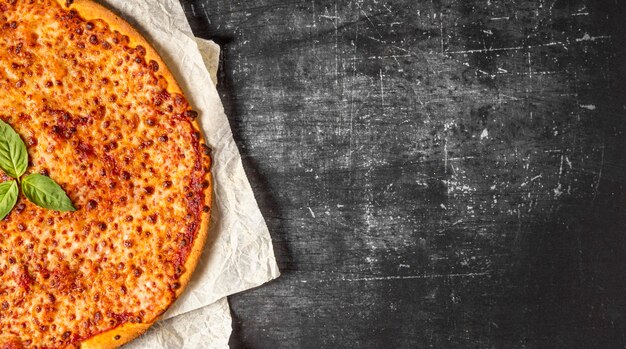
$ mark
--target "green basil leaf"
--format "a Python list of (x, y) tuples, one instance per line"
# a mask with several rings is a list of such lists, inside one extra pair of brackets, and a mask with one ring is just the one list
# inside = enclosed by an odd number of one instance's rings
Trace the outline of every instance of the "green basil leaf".
[(52, 210), (59, 211), (76, 211), (71, 201), (63, 189), (49, 177), (38, 174), (30, 174), (22, 179), (22, 190), (25, 196), (32, 202), (41, 207)]
[(24, 174), (28, 165), (28, 155), (26, 147), (23, 141), (11, 126), (0, 119), (0, 168), (9, 176), (16, 179)]
[(19, 193), (19, 189), (16, 181), (9, 181), (0, 183), (0, 220), (4, 219), (11, 211), (17, 202), (18, 197)]

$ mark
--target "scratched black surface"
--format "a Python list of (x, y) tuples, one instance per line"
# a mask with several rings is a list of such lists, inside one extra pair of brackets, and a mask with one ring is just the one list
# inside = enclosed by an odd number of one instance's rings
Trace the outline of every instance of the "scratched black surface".
[(626, 348), (626, 123), (626, 5), (624, 1), (559, 0), (533, 1), (463, 0), (420, 1), (410, 0), (372, 1), (196, 0), (182, 2), (196, 35), (217, 41), (223, 48), (219, 88), (252, 185), (273, 237), (283, 277), (261, 288), (230, 297), (235, 330), (231, 342), (232, 348)]

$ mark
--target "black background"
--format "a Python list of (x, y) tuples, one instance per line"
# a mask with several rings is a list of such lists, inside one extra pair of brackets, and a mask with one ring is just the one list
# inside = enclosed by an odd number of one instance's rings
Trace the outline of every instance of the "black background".
[(626, 6), (624, 1), (559, 0), (531, 1), (466, 0), (450, 1), (384, 0), (308, 1), (262, 0), (183, 0), (183, 5), (196, 35), (217, 41), (223, 48), (219, 89), (257, 199), (269, 226), (283, 277), (267, 285), (229, 298), (234, 318), (233, 348), (626, 348), (626, 175)]

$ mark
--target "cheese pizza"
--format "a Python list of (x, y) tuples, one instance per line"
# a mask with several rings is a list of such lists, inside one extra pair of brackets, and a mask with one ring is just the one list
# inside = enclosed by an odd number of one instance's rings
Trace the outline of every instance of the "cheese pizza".
[[(210, 154), (197, 122), (198, 113), (193, 110), (167, 66), (145, 38), (118, 16), (91, 0), (0, 0), (0, 119), (14, 129), (27, 146), (29, 161), (27, 173), (48, 176), (61, 186), (74, 205), (75, 211), (55, 211), (37, 206), (20, 194), (14, 209), (0, 222), (0, 348), (116, 348), (143, 333), (182, 293), (194, 269), (206, 238), (211, 198)], [(0, 171), (0, 182), (12, 179), (7, 173)]]

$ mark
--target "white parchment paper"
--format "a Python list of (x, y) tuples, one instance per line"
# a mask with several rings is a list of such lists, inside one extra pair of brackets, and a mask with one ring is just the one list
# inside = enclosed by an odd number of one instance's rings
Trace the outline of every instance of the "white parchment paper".
[[(279, 276), (278, 270), (268, 230), (242, 166), (240, 155), (233, 138), (229, 123), (218, 95), (183, 10), (178, 0), (102, 0), (105, 5), (134, 25), (155, 47), (176, 77), (191, 103), (200, 115), (200, 120), (208, 145), (212, 148), (214, 188), (213, 206), (208, 240), (192, 280), (183, 295), (149, 332), (125, 348), (227, 348), (231, 329), (231, 319), (226, 296), (260, 285)], [(205, 57), (213, 68), (217, 68), (214, 45), (201, 43), (206, 53)]]
[(232, 321), (229, 307), (226, 297), (214, 303), (194, 311), (189, 312), (157, 323), (149, 329), (147, 333), (134, 341), (124, 346), (124, 349), (150, 349), (154, 348), (181, 349), (224, 349), (229, 347), (228, 344), (232, 329)]

